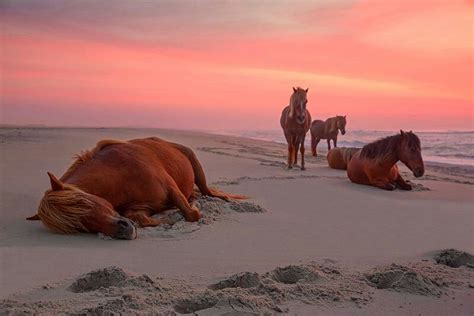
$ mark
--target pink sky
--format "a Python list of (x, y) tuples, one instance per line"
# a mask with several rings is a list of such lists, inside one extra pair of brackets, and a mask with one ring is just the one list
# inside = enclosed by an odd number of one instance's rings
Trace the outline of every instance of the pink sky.
[(346, 114), (350, 129), (473, 130), (473, 41), (474, 1), (421, 0), (361, 1), (342, 0), (284, 1), (79, 1), (9, 1), (0, 3), (1, 31), (1, 124), (40, 124), (70, 126), (137, 126), (198, 129), (278, 129), (281, 109), (287, 105), (293, 86), (309, 87), (308, 108), (314, 119)]

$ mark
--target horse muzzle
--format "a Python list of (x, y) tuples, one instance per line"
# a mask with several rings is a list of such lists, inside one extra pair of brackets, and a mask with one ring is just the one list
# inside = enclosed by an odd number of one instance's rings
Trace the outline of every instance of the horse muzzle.
[(413, 175), (418, 178), (424, 175), (424, 168), (418, 167), (420, 168), (415, 168), (413, 171)]
[(341, 134), (344, 135), (345, 135), (346, 131), (345, 130), (341, 130)]
[(305, 121), (306, 117), (304, 116), (297, 116), (297, 123), (301, 124), (305, 123)]
[(116, 232), (112, 237), (115, 239), (121, 239), (132, 240), (137, 238), (137, 229), (134, 223), (130, 220), (126, 218), (122, 218), (117, 221), (117, 225), (118, 227)]

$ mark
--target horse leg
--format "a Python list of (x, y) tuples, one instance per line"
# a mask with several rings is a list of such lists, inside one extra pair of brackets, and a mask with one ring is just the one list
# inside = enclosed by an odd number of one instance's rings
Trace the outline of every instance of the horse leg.
[(128, 218), (136, 223), (141, 227), (153, 226), (157, 226), (163, 224), (169, 224), (171, 225), (175, 223), (168, 218), (156, 219), (149, 216), (148, 212), (144, 211), (138, 211), (131, 209), (133, 210), (128, 210), (124, 212), (124, 217)]
[(334, 146), (334, 148), (337, 148), (337, 138), (336, 136), (333, 140)]
[(330, 141), (330, 138), (327, 139), (328, 151), (331, 149)]
[(305, 150), (304, 144), (305, 140), (305, 136), (303, 136), (301, 142), (300, 146), (301, 160), (301, 170), (305, 170), (305, 162), (304, 158)]
[(291, 141), (292, 140), (288, 141), (288, 157), (287, 159), (288, 169), (292, 169), (292, 162), (293, 154), (292, 150), (293, 146), (291, 142)]
[(381, 189), (391, 191), (395, 189), (396, 187), (395, 185), (389, 182), (382, 180), (377, 180), (373, 182), (371, 182), (372, 186), (374, 186)]
[(294, 165), (296, 165), (297, 167), (298, 153), (299, 141), (299, 137), (297, 136), (296, 135), (293, 143), (294, 145), (294, 157), (293, 161)]
[(316, 157), (317, 155), (316, 149), (317, 145), (316, 138), (315, 136), (311, 135), (311, 146), (312, 156)]
[(314, 150), (314, 156), (317, 157), (317, 147), (321, 139), (320, 138), (316, 138), (314, 148), (315, 152)]
[(182, 212), (186, 220), (186, 221), (193, 222), (197, 221), (202, 217), (198, 209), (194, 208), (189, 204), (187, 199), (179, 189), (176, 184), (175, 184), (170, 187), (169, 192), (169, 198), (170, 202), (178, 207)]
[(403, 179), (399, 173), (398, 176), (395, 182), (400, 189), (405, 190), (412, 190), (412, 186)]

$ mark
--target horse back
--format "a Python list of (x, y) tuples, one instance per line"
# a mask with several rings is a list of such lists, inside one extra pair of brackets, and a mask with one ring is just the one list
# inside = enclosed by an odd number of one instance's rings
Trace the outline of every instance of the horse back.
[(311, 134), (312, 136), (317, 138), (324, 139), (326, 138), (325, 131), (325, 122), (321, 120), (314, 120), (311, 124), (310, 131), (311, 129)]
[(101, 197), (109, 201), (115, 207), (132, 202), (141, 201), (166, 200), (169, 181), (174, 180), (184, 195), (191, 194), (194, 181), (194, 173), (189, 159), (180, 151), (167, 142), (157, 138), (150, 138), (146, 139), (137, 139), (126, 142), (109, 145), (94, 153), (92, 157), (76, 168), (64, 181), (77, 186), (87, 192)]
[(360, 150), (360, 148), (347, 147), (344, 147), (340, 148), (334, 148), (328, 151), (327, 156), (328, 165), (332, 168), (335, 169), (346, 170), (348, 167), (348, 165), (354, 154)]

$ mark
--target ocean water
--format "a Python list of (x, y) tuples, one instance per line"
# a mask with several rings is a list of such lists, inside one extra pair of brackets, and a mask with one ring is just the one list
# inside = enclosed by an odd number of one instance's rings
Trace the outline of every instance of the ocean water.
[[(423, 158), (427, 162), (431, 162), (465, 166), (474, 166), (474, 131), (449, 131), (447, 132), (416, 132), (421, 141)], [(344, 136), (339, 133), (338, 140), (338, 147), (361, 147), (368, 143), (383, 137), (395, 134), (397, 132), (383, 131), (353, 130), (348, 130)], [(261, 130), (259, 131), (219, 131), (218, 134), (224, 134), (277, 142), (280, 143), (286, 143), (282, 130)], [(320, 141), (318, 148), (327, 149), (327, 144), (325, 140)], [(309, 132), (306, 138), (306, 143), (309, 149), (311, 138)]]

